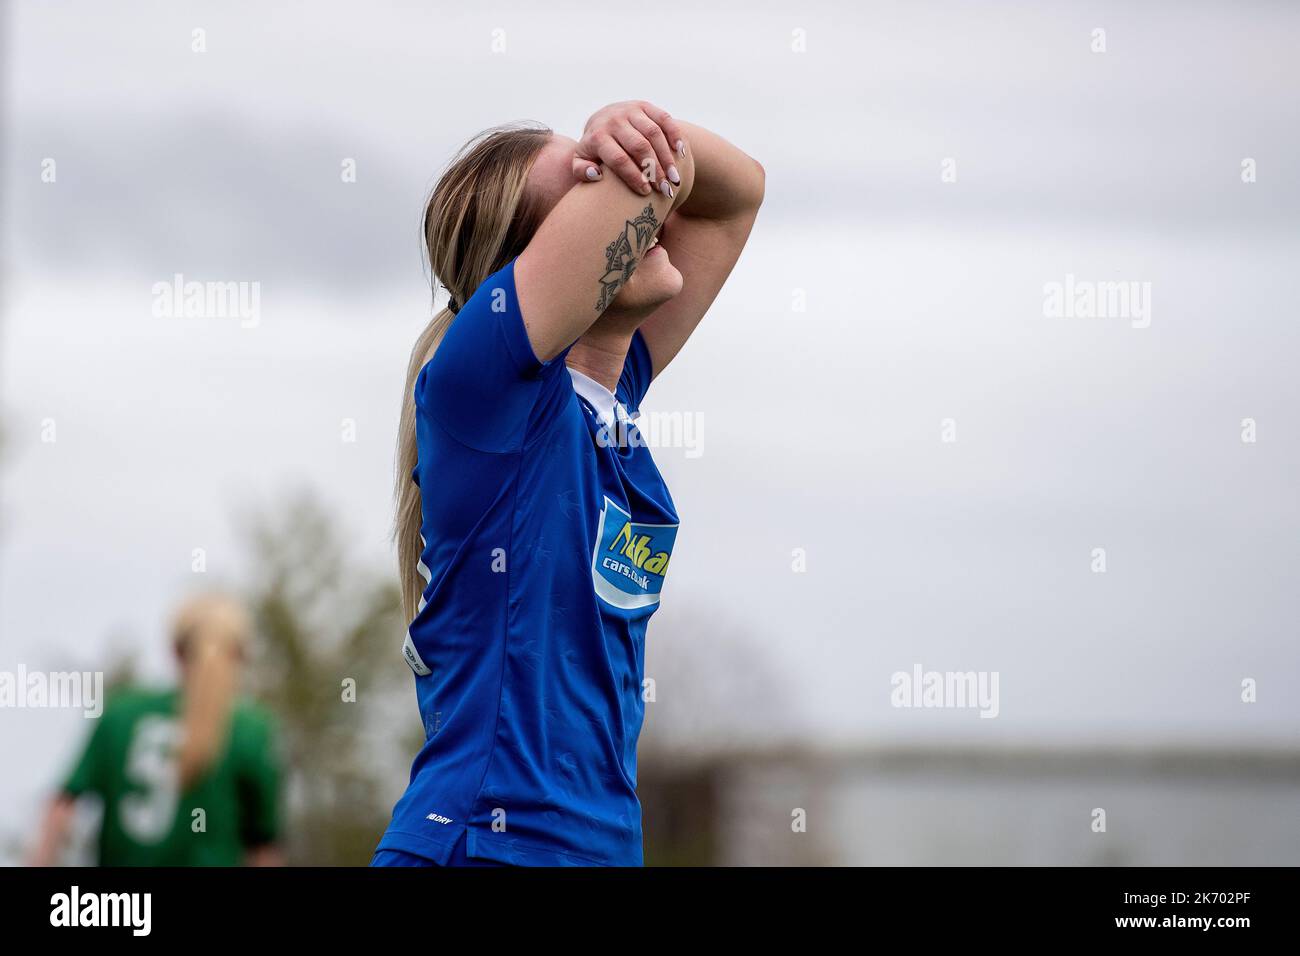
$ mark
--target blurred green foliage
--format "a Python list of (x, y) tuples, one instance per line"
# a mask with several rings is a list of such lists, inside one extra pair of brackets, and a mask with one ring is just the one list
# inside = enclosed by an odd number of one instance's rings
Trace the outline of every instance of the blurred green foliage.
[(310, 494), (302, 493), (243, 521), (251, 571), (243, 596), (255, 618), (258, 637), (246, 682), (250, 692), (276, 714), (286, 774), (286, 850), (288, 862), (297, 865), (365, 865), (370, 859), (422, 736), (409, 670), (401, 661), (400, 649), (404, 625), (395, 573), (356, 566), (339, 525), (328, 509)]

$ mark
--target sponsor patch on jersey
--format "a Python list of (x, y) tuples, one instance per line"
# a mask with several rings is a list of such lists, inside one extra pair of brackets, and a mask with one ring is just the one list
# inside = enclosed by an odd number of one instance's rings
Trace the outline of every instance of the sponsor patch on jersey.
[(678, 528), (678, 524), (651, 524), (636, 522), (612, 500), (606, 496), (598, 527), (592, 565), (593, 582), (597, 595), (611, 605), (627, 610), (658, 604)]

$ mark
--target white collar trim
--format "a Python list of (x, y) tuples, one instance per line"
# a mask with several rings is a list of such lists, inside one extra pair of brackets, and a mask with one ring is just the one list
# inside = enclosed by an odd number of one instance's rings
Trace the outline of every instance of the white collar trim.
[(571, 375), (575, 392), (595, 410), (602, 423), (608, 428), (612, 428), (617, 418), (630, 420), (625, 408), (605, 386), (581, 372), (569, 367), (568, 370)]

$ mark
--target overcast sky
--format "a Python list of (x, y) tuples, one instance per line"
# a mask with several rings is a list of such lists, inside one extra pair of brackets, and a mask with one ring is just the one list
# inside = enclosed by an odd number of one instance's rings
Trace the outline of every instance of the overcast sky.
[[(747, 252), (699, 334), (652, 390), (646, 411), (684, 411), (703, 423), (702, 455), (657, 451), (683, 520), (663, 609), (650, 632), (650, 671), (703, 673), (700, 691), (761, 671), (779, 719), (746, 728), (755, 738), (870, 743), (917, 737), (1295, 744), (1300, 718), (1297, 318), (1300, 193), (1300, 8), (1287, 4), (668, 3), (623, 9), (578, 4), (16, 3), (6, 4), (3, 169), (5, 263), (0, 554), (0, 668), (100, 667), (112, 641), (140, 644), (160, 677), (165, 613), (195, 581), (191, 549), (206, 548), (210, 578), (240, 576), (232, 515), (295, 487), (312, 487), (336, 512), (359, 556), (387, 562), (392, 449), (406, 353), (428, 316), (429, 292), (417, 237), (423, 197), (452, 151), (481, 127), (528, 117), (575, 136), (588, 114), (608, 101), (641, 96), (723, 134), (766, 165), (768, 197)], [(84, 725), (68, 713), (0, 714), (0, 744), (32, 770), (21, 783), (0, 784), (0, 808), (38, 793), (66, 761)], [(890, 674), (913, 668), (999, 672), (1000, 717), (890, 707)], [(156, 318), (150, 287), (179, 273), (188, 279), (260, 283), (260, 320)], [(1044, 284), (1077, 280), (1150, 283), (1150, 320), (1045, 317)], [(1259, 703), (1240, 703), (1242, 679), (1258, 680)], [(1107, 573), (1092, 573), (1093, 548), (1106, 549)], [(341, 420), (356, 420), (357, 441), (340, 441)], [(1257, 421), (1257, 442), (1241, 441), (1244, 418)], [(807, 572), (791, 571), (794, 549), (805, 549)], [(57, 442), (40, 441), (46, 419), (56, 421)]]

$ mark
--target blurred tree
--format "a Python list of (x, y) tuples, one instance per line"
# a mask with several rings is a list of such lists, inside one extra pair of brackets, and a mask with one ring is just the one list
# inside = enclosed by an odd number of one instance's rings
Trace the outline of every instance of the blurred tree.
[(400, 647), (404, 625), (395, 575), (359, 568), (350, 560), (330, 512), (308, 492), (244, 520), (252, 574), (243, 595), (257, 623), (258, 640), (247, 679), (254, 696), (270, 708), (278, 720), (286, 783), (286, 849), (289, 863), (300, 865), (366, 865), (406, 779), (405, 770), (423, 738), (407, 667), (402, 662)]

